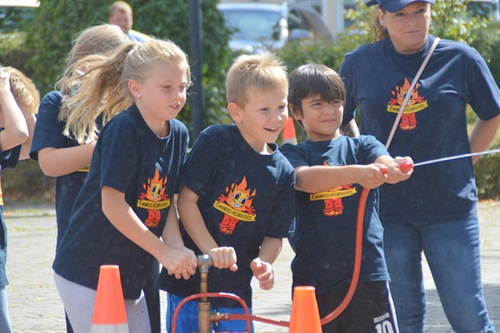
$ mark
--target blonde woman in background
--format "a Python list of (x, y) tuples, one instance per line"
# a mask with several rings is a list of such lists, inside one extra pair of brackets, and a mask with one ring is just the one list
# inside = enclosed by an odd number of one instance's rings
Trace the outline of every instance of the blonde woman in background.
[[(42, 99), (39, 110), (39, 118), (36, 126), (30, 154), (31, 158), (38, 161), (42, 172), (47, 176), (56, 178), (55, 200), (57, 225), (57, 247), (60, 242), (68, 226), (72, 207), (87, 175), (96, 141), (94, 137), (81, 145), (71, 135), (65, 136), (63, 132), (71, 110), (66, 102), (72, 93), (76, 91), (79, 85), (80, 78), (85, 66), (77, 65), (78, 61), (86, 56), (98, 54), (106, 54), (112, 52), (121, 45), (130, 42), (127, 37), (117, 26), (109, 24), (102, 24), (85, 29), (79, 33), (67, 58), (67, 62), (62, 76), (56, 85), (56, 90), (50, 92)], [(73, 332), (67, 320), (67, 332)]]
[[(14, 168), (18, 160), (27, 159), (33, 135), (39, 103), (39, 93), (32, 81), (17, 69), (10, 67), (0, 68), (0, 171), (5, 168)], [(9, 318), (7, 296), (5, 287), (9, 284), (6, 274), (7, 240), (7, 230), (5, 222), (3, 218), (3, 199), (0, 185), (0, 299), (0, 332), (10, 333), (12, 330)]]

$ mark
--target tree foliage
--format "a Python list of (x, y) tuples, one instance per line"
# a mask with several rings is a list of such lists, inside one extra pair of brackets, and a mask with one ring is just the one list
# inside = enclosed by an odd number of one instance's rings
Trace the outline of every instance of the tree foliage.
[[(468, 11), (467, 5), (470, 0), (443, 0), (436, 1), (432, 9), (432, 16), (430, 26), (430, 33), (438, 37), (462, 42), (471, 43), (474, 39), (480, 29), (485, 27), (488, 20), (494, 18), (487, 18), (478, 16)], [(376, 18), (375, 14), (377, 6), (366, 7), (365, 0), (355, 0), (356, 4), (353, 9), (347, 10), (345, 14), (346, 19), (354, 22), (341, 38), (346, 38), (353, 44), (362, 44), (369, 40), (372, 23)]]
[[(113, 1), (87, 0), (42, 0), (34, 20), (26, 26), (27, 31), (31, 31), (27, 39), (27, 44), (30, 49), (37, 50), (29, 62), (29, 67), (33, 74), (33, 79), (37, 84), (43, 96), (46, 92), (50, 91), (61, 74), (65, 65), (65, 58), (71, 49), (73, 40), (78, 32), (90, 26), (107, 22), (109, 5)], [(216, 7), (218, 0), (200, 0), (202, 20), (203, 79), (206, 115), (205, 123), (212, 123), (219, 119), (224, 119), (225, 112), (221, 112), (225, 103), (225, 92), (224, 85), (225, 73), (229, 66), (231, 55), (228, 46), (228, 42), (231, 31), (225, 27), (222, 15)], [(129, 3), (134, 10), (134, 29), (159, 38), (169, 38), (179, 45), (182, 49), (189, 53), (190, 28), (189, 21), (189, 9), (190, 1), (176, 1), (130, 0)], [(189, 125), (191, 105), (188, 98), (188, 104), (178, 118)]]

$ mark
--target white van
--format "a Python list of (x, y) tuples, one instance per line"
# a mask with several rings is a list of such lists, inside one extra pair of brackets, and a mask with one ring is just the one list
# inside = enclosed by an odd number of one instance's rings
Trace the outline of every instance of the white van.
[(235, 30), (229, 44), (230, 48), (234, 50), (241, 50), (252, 53), (281, 48), (290, 40), (303, 39), (313, 40), (318, 39), (333, 42), (333, 36), (322, 16), (312, 7), (298, 4), (290, 4), (282, 0), (265, 0), (261, 1), (237, 0), (222, 0), (218, 5), (218, 9), (223, 13), (227, 24)]

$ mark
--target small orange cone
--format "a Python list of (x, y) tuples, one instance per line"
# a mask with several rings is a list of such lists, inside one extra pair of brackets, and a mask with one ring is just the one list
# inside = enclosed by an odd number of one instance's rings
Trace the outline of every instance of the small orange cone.
[(293, 118), (289, 116), (282, 133), (282, 144), (289, 143), (293, 144), (297, 144), (296, 132), (295, 130)]
[(123, 295), (119, 269), (119, 265), (101, 265), (100, 270), (98, 284), (92, 323), (92, 328), (91, 332), (95, 333), (99, 332), (128, 333), (129, 331)]
[(289, 330), (289, 333), (321, 333), (322, 331), (318, 307), (315, 292), (315, 288), (311, 286), (298, 286), (294, 288), (294, 292)]

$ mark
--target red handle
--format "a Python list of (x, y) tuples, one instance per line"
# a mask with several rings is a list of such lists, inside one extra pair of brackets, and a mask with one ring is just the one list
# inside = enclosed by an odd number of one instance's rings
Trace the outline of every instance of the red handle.
[(399, 168), (402, 172), (408, 172), (413, 169), (413, 163), (409, 161), (404, 161), (400, 163)]

